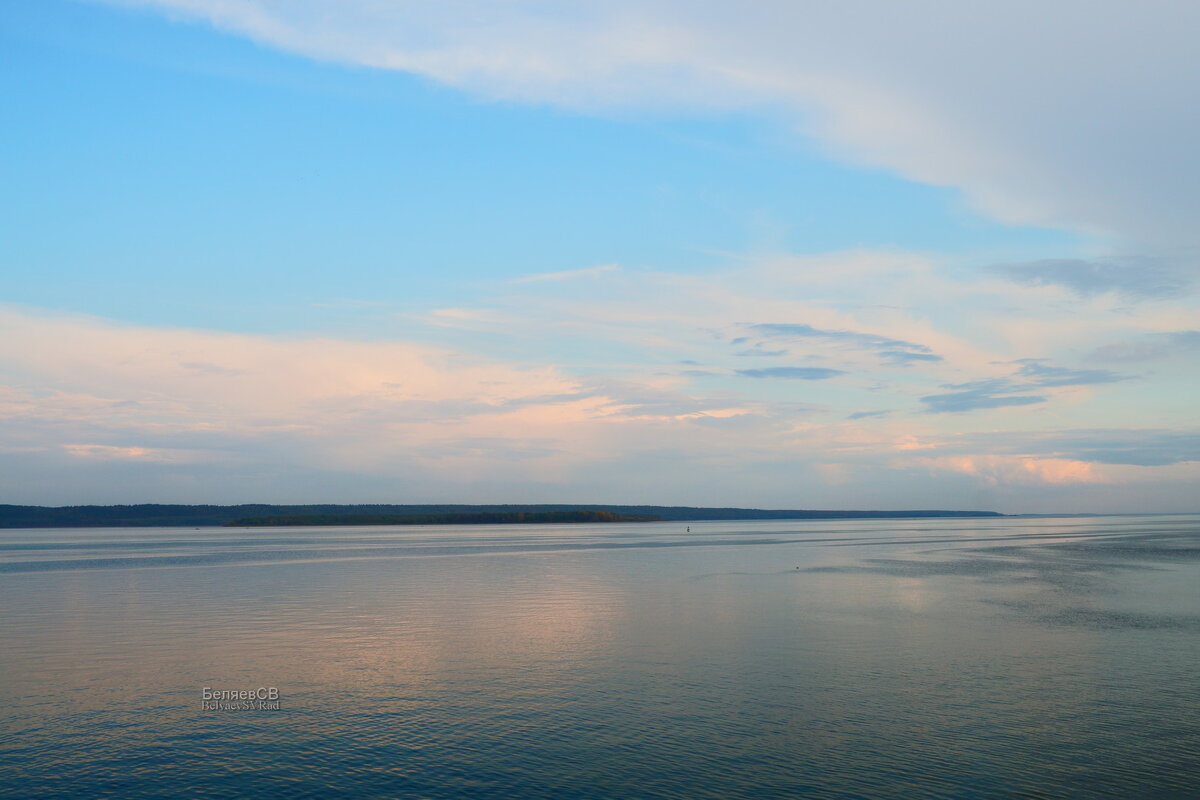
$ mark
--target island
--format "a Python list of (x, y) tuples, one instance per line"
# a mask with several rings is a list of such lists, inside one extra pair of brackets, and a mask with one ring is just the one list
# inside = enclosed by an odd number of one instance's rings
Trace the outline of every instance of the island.
[(746, 520), (826, 520), (936, 518), (953, 517), (1003, 517), (998, 512), (950, 510), (843, 510), (722, 508), (674, 506), (570, 504), (440, 505), (329, 504), (319, 505), (271, 505), (267, 504), (205, 505), (139, 504), (106, 506), (88, 505), (59, 507), (0, 505), (0, 528), (111, 527), (203, 527), (226, 526), (488, 524), (591, 523), (671, 521), (676, 522)]
[(662, 517), (647, 515), (635, 516), (618, 514), (606, 511), (577, 510), (544, 512), (489, 512), (434, 514), (340, 514), (251, 517), (226, 522), (223, 527), (386, 525), (451, 525), (474, 524), (521, 524), (662, 522)]

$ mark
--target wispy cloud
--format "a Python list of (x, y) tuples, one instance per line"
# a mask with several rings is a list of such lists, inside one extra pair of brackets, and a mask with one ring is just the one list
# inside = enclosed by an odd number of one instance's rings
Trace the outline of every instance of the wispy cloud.
[(948, 384), (943, 387), (955, 391), (925, 396), (920, 398), (932, 413), (962, 412), (1011, 406), (1021, 406), (1042, 403), (1049, 398), (1044, 395), (1025, 395), (1015, 394), (1023, 388), (1003, 379), (957, 384)]
[(1131, 377), (1102, 369), (1072, 369), (1046, 363), (1046, 359), (1019, 359), (1008, 363), (1018, 365), (1013, 378), (997, 378), (958, 384), (945, 384), (941, 387), (954, 391), (925, 396), (920, 399), (931, 413), (961, 412), (1004, 407), (1031, 405), (1045, 402), (1050, 398), (1044, 394), (1029, 394), (1044, 389), (1104, 384), (1127, 380)]
[(843, 330), (825, 330), (801, 323), (761, 323), (745, 326), (749, 329), (766, 337), (785, 340), (816, 339), (845, 342), (856, 346), (874, 349), (894, 348), (927, 352), (928, 348), (917, 344), (879, 335)]
[(775, 378), (809, 380), (824, 380), (846, 373), (841, 370), (817, 367), (771, 367), (773, 368), (745, 369), (736, 370), (736, 374), (744, 377), (757, 378)]
[(890, 415), (892, 412), (888, 410), (877, 410), (875, 411), (862, 411), (849, 414), (846, 418), (850, 420), (858, 420), (862, 419), (882, 417)]
[(1120, 362), (1144, 362), (1171, 356), (1193, 353), (1200, 353), (1200, 330), (1182, 330), (1169, 332), (1147, 334), (1135, 340), (1108, 344), (1099, 347), (1092, 351), (1090, 358), (1101, 361)]
[(944, 360), (941, 356), (927, 352), (916, 352), (897, 350), (884, 350), (877, 354), (886, 362), (898, 366), (907, 366), (917, 363), (923, 362), (927, 363), (932, 362), (939, 362)]
[[(833, 329), (820, 329), (804, 323), (759, 323), (744, 326), (747, 331), (771, 341), (798, 341), (813, 340), (873, 351), (886, 363), (897, 366), (907, 366), (915, 362), (939, 362), (943, 358), (933, 353), (930, 348), (924, 345), (870, 333)], [(761, 342), (755, 344), (755, 349), (763, 347)]]
[(130, 460), (160, 463), (166, 463), (195, 460), (204, 455), (189, 451), (133, 446), (121, 446), (102, 444), (63, 444), (61, 449), (72, 457), (87, 459), (112, 460)]
[(563, 281), (597, 277), (620, 270), (619, 266), (614, 264), (607, 264), (587, 268), (536, 274), (515, 278), (509, 283), (518, 284), (525, 284), (542, 282)]
[(1014, 431), (1003, 433), (979, 433), (955, 438), (942, 445), (946, 448), (976, 452), (1015, 453), (1059, 457), (1106, 464), (1144, 466), (1163, 466), (1188, 462), (1200, 462), (1200, 431), (1145, 428), (1084, 429), (1061, 431)]
[(1152, 298), (1169, 297), (1188, 290), (1192, 284), (1190, 277), (1159, 259), (1128, 258), (1103, 260), (1053, 259), (991, 266), (989, 271), (1016, 283), (1034, 286), (1063, 286), (1084, 298), (1108, 292), (1113, 292), (1132, 298)]
[(1105, 369), (1073, 369), (1047, 364), (1045, 359), (1022, 359), (1012, 362), (1021, 365), (1016, 374), (1025, 380), (1028, 385), (1040, 387), (1057, 387), (1091, 385), (1111, 383), (1130, 379), (1130, 376), (1122, 375)]

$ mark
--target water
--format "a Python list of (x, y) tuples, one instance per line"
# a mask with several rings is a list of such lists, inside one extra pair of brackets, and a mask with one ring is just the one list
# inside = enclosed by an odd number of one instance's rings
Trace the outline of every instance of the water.
[[(200, 797), (591, 798), (1200, 797), (1200, 516), (1114, 518), (690, 523), (570, 526), (483, 526), (411, 528), (0, 530), (0, 795), (18, 797)], [(203, 710), (201, 688), (280, 690), (279, 709)]]

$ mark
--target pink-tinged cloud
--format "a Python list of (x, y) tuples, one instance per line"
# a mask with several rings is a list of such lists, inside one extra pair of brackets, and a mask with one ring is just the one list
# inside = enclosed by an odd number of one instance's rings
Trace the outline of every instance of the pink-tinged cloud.
[(129, 460), (164, 463), (174, 463), (195, 460), (196, 454), (185, 451), (131, 446), (119, 446), (96, 444), (63, 444), (62, 449), (69, 455), (77, 458), (107, 460)]
[(752, 409), (684, 395), (651, 383), (596, 385), (568, 376), (554, 366), (507, 363), (457, 349), (405, 342), (375, 342), (251, 335), (117, 325), (91, 318), (38, 315), (8, 309), (0, 312), (0, 410), (5, 411), (5, 448), (50, 447), (80, 462), (227, 463), (231, 468), (250, 462), (280, 460), (318, 464), (328, 469), (402, 475), (418, 472), (451, 483), (503, 477), (565, 482), (575, 467), (661, 446), (703, 448), (732, 435), (710, 430), (700, 442), (692, 426), (753, 416)]
[(1059, 458), (1043, 458), (1002, 455), (957, 455), (952, 456), (925, 457), (914, 459), (912, 463), (927, 467), (932, 470), (955, 472), (975, 477), (989, 485), (1023, 486), (1113, 483), (1113, 478), (1105, 473), (1099, 465), (1084, 461)]
[[(1161, 484), (1164, 493), (1193, 478), (1186, 465), (1197, 445), (1185, 432), (1158, 431), (1153, 453), (1125, 452), (1130, 438), (1121, 430), (1041, 431), (1003, 409), (968, 415), (922, 415), (917, 400), (952, 374), (968, 379), (993, 370), (1012, 375), (1015, 353), (991, 354), (944, 334), (937, 350), (953, 355), (943, 364), (894, 370), (895, 384), (873, 356), (831, 341), (822, 356), (848, 369), (838, 381), (750, 381), (729, 374), (738, 362), (726, 335), (764, 303), (771, 319), (812, 319), (815, 330), (855, 331), (917, 342), (913, 328), (888, 324), (905, 316), (891, 309), (867, 320), (819, 319), (812, 301), (761, 297), (718, 275), (707, 320), (723, 325), (716, 335), (684, 320), (693, 291), (667, 296), (665, 320), (654, 320), (649, 307), (631, 303), (624, 320), (607, 324), (601, 314), (577, 317), (597, 348), (624, 340), (635, 315), (660, 344), (643, 346), (626, 364), (575, 359), (561, 366), (522, 333), (522, 362), (429, 343), (256, 335), (120, 325), (101, 320), (0, 308), (0, 468), (18, 480), (9, 483), (11, 502), (227, 501), (583, 501), (819, 507), (980, 507), (1024, 512), (1020, 499), (1038, 487), (1085, 488)], [(998, 508), (987, 497), (962, 499), (965, 480), (982, 487), (1012, 487)], [(715, 366), (695, 378), (677, 368), (684, 355)], [(894, 408), (889, 415), (846, 420), (846, 408)], [(496, 328), (473, 340), (491, 345), (506, 333)], [(1073, 405), (1072, 413), (1096, 413), (1096, 399)], [(1053, 380), (1082, 375), (1039, 368)], [(1079, 510), (1066, 494), (1059, 507), (1035, 510)], [(77, 488), (55, 488), (75, 474)], [(645, 283), (625, 287), (639, 297)], [(103, 486), (104, 494), (79, 494)]]

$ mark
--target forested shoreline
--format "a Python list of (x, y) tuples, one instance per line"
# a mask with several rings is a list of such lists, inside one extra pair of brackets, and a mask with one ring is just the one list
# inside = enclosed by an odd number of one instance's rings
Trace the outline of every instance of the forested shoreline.
[[(800, 510), (577, 504), (432, 505), (338, 504), (308, 505), (271, 505), (267, 504), (211, 505), (140, 504), (104, 506), (92, 505), (59, 507), (0, 505), (0, 528), (79, 527), (201, 527), (224, 526), (234, 523), (256, 525), (285, 524), (439, 524), (435, 522), (369, 522), (368, 518), (398, 517), (439, 519), (443, 521), (450, 517), (523, 514), (527, 515), (602, 513), (638, 521), (653, 519), (665, 521), (804, 519), (845, 519), (959, 517), (998, 517), (1004, 515), (988, 511), (919, 510)], [(259, 519), (310, 518), (339, 518), (337, 522), (263, 522)], [(597, 519), (571, 521), (602, 521)]]

